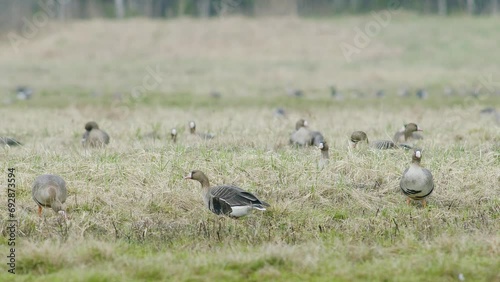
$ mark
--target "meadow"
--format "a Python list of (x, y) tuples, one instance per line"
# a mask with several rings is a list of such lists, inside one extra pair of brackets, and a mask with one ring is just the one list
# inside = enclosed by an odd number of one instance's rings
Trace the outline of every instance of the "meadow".
[[(486, 76), (500, 81), (497, 22), (495, 18), (427, 17), (404, 13), (393, 16), (391, 23), (348, 63), (338, 45), (353, 40), (353, 28), (372, 20), (371, 15), (330, 19), (267, 18), (263, 19), (225, 18), (203, 21), (188, 19), (153, 21), (137, 19), (122, 21), (97, 20), (47, 25), (16, 53), (6, 38), (0, 45), (0, 88), (3, 93), (1, 136), (15, 136), (24, 146), (0, 148), (2, 188), (7, 186), (7, 168), (16, 168), (16, 215), (19, 220), (16, 247), (16, 275), (6, 273), (7, 215), (5, 200), (0, 215), (2, 269), (0, 281), (227, 281), (461, 281), (500, 281), (500, 127), (494, 115), (479, 114), (487, 106), (500, 108), (500, 97), (483, 81)], [(371, 140), (389, 139), (406, 122), (415, 122), (424, 129), (424, 139), (415, 144), (423, 149), (422, 165), (432, 171), (436, 187), (425, 209), (418, 202), (407, 205), (399, 187), (399, 179), (411, 160), (411, 151), (361, 148), (353, 150), (347, 146), (351, 132), (363, 129)], [(205, 172), (213, 185), (234, 183), (269, 203), (271, 208), (237, 220), (214, 215), (202, 205), (200, 184), (182, 178), (195, 168)], [(35, 202), (31, 199), (31, 184), (36, 176), (46, 173), (58, 174), (67, 181), (69, 195), (66, 204), (70, 219), (66, 222), (48, 208), (39, 219)], [(287, 145), (297, 119), (306, 118), (312, 129), (320, 130), (330, 145), (330, 163), (323, 170), (316, 168), (321, 153), (315, 147), (296, 149)], [(83, 149), (80, 143), (86, 121), (95, 120), (112, 138), (105, 149)], [(396, 92), (402, 87), (428, 89), (430, 98), (399, 97)], [(36, 92), (31, 100), (17, 101), (12, 89), (23, 84), (32, 86)], [(198, 132), (213, 132), (217, 137), (209, 141), (193, 138), (186, 127), (190, 120), (196, 121)], [(143, 84), (151, 75), (147, 68), (161, 70), (157, 83)], [(287, 87), (301, 88), (306, 96), (298, 98), (287, 96)], [(334, 85), (344, 93), (344, 99), (330, 98), (329, 87)], [(173, 126), (180, 132), (175, 145), (168, 137)], [(283, 107), (287, 113), (284, 117), (273, 114), (277, 107)], [(142, 86), (147, 89), (137, 97), (130, 93)], [(442, 94), (445, 87), (454, 88), (454, 96)], [(376, 99), (374, 93), (383, 88), (387, 95)], [(146, 136), (154, 130), (162, 137), (157, 140)], [(364, 91), (365, 97), (353, 97), (353, 91)], [(210, 97), (210, 91), (220, 91), (221, 98)], [(480, 88), (479, 98), (468, 94)]]

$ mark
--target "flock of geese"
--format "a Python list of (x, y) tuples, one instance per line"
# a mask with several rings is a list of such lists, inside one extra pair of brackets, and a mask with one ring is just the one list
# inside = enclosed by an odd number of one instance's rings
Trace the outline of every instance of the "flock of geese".
[[(246, 215), (255, 210), (265, 211), (269, 204), (261, 200), (251, 193), (233, 185), (210, 186), (209, 178), (201, 171), (193, 170), (184, 178), (199, 181), (203, 190), (203, 200), (205, 205), (209, 210), (218, 215), (224, 215), (234, 218), (238, 218)], [(59, 175), (45, 174), (37, 177), (32, 186), (32, 196), (38, 207), (38, 213), (41, 217), (43, 207), (50, 208), (66, 219), (68, 218), (64, 206), (67, 196), (66, 182)], [(421, 200), (424, 207), (426, 207), (426, 198), (433, 192), (434, 186), (432, 173), (427, 169), (421, 167), (422, 149), (414, 148), (411, 165), (403, 172), (400, 181), (400, 188), (407, 197), (407, 201), (409, 205), (411, 200)], [(393, 140), (379, 140), (370, 142), (365, 132), (361, 131), (354, 131), (349, 139), (352, 149), (365, 145), (369, 146), (374, 149), (384, 150), (401, 148), (406, 149), (413, 149), (411, 144), (406, 143), (413, 139), (423, 139), (418, 132), (423, 130), (413, 122), (405, 125), (395, 133)], [(324, 167), (328, 162), (329, 157), (328, 153), (329, 147), (321, 132), (310, 130), (306, 120), (300, 119), (296, 124), (295, 131), (291, 134), (289, 144), (296, 147), (315, 146), (321, 151), (320, 168)], [(109, 144), (110, 138), (106, 132), (100, 129), (96, 122), (91, 121), (85, 124), (85, 132), (82, 137), (82, 146), (88, 148), (103, 147)], [(215, 138), (212, 134), (196, 133), (196, 125), (194, 121), (189, 121), (190, 134), (205, 140)], [(0, 137), (0, 142), (9, 145), (21, 145), (18, 141), (12, 138)], [(171, 131), (171, 138), (174, 143), (177, 139), (177, 131), (174, 127)]]

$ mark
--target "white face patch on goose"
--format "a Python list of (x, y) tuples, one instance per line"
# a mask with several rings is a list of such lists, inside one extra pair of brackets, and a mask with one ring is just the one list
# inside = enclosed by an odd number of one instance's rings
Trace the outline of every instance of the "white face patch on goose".
[(421, 151), (415, 151), (415, 155), (417, 158), (421, 158)]
[(194, 122), (190, 122), (189, 124), (190, 128), (194, 128), (195, 127), (195, 123)]
[(175, 128), (171, 130), (171, 134), (176, 135), (177, 133), (176, 129)]
[(305, 120), (303, 124), (306, 128), (308, 126), (308, 122), (306, 121)]
[(318, 147), (319, 149), (323, 149), (324, 148), (324, 144), (323, 143), (319, 143)]

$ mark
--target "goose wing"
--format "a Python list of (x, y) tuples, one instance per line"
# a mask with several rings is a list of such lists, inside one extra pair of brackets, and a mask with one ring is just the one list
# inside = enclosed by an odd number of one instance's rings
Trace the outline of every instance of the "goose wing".
[(224, 201), (230, 206), (235, 206), (258, 205), (266, 205), (261, 201), (254, 195), (236, 186), (226, 185), (222, 186), (218, 186), (211, 188), (210, 194), (211, 198), (218, 198), (218, 202)]
[(374, 148), (383, 150), (387, 149), (391, 149), (395, 147), (395, 145), (393, 141), (387, 140), (378, 140), (373, 142), (372, 145)]

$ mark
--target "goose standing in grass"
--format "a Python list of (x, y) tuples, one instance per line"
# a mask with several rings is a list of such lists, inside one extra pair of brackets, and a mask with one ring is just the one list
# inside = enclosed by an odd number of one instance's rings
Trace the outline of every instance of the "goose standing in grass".
[(174, 142), (172, 143), (176, 143), (177, 137), (177, 132), (176, 128), (172, 128), (171, 131), (171, 140)]
[(196, 130), (196, 124), (194, 121), (190, 121), (189, 124), (190, 133), (193, 135), (199, 136), (201, 138), (205, 140), (213, 139), (215, 137), (213, 134), (209, 133), (197, 133)]
[(297, 146), (308, 146), (312, 145), (319, 146), (320, 143), (325, 141), (323, 135), (318, 131), (312, 131), (307, 128), (308, 124), (306, 120), (301, 119), (296, 122), (296, 131), (291, 134), (289, 144)]
[(424, 130), (417, 125), (417, 124), (413, 123), (409, 123), (404, 125), (401, 129), (396, 132), (393, 138), (393, 141), (397, 143), (402, 142), (410, 141), (411, 139), (418, 140), (422, 140), (423, 138), (424, 137), (420, 134), (416, 132), (418, 131), (422, 131)]
[(102, 147), (108, 144), (110, 139), (108, 134), (104, 131), (99, 129), (99, 127), (97, 123), (93, 121), (86, 123), (85, 128), (86, 132), (84, 133), (81, 141), (83, 146), (86, 147)]
[(412, 158), (412, 162), (409, 168), (405, 170), (401, 178), (400, 183), (400, 187), (402, 191), (407, 197), (407, 203), (409, 204), (411, 199), (416, 200), (422, 200), (423, 206), (426, 207), (426, 202), (425, 198), (430, 195), (433, 191), (434, 187), (433, 177), (431, 173), (428, 169), (422, 168), (420, 164), (422, 155), (422, 149), (415, 149)]
[(301, 146), (305, 146), (309, 144), (310, 142), (310, 130), (307, 128), (308, 124), (306, 120), (302, 119), (301, 119), (296, 122), (296, 128), (295, 126), (296, 131), (291, 134), (289, 143), (292, 145)]
[(17, 146), (22, 145), (22, 143), (21, 143), (15, 139), (10, 137), (0, 137), (0, 145)]
[(367, 136), (365, 132), (361, 131), (356, 131), (351, 134), (350, 141), (352, 148), (356, 148), (358, 144), (366, 143), (367, 144), (373, 148), (383, 150), (387, 149), (400, 148), (411, 149), (411, 146), (407, 144), (402, 144), (396, 145), (393, 141), (389, 140), (377, 140), (370, 143)]
[(329, 162), (329, 147), (327, 143), (328, 142), (321, 142), (318, 146), (318, 147), (321, 151), (321, 157), (318, 163), (318, 167), (320, 170), (327, 166)]
[(61, 215), (65, 218), (67, 218), (64, 206), (67, 196), (66, 182), (58, 175), (45, 174), (37, 177), (34, 182), (32, 188), (32, 196), (34, 200), (38, 205), (38, 215), (41, 216), (42, 211), (42, 207), (46, 207), (51, 208), (57, 213)]
[(269, 205), (252, 194), (238, 187), (231, 185), (226, 185), (210, 187), (209, 181), (206, 175), (202, 172), (198, 170), (193, 170), (189, 175), (184, 178), (199, 181), (203, 189), (203, 197), (205, 205), (207, 206), (209, 210), (218, 215), (227, 215), (231, 217), (238, 218), (247, 215), (254, 209), (264, 211)]

